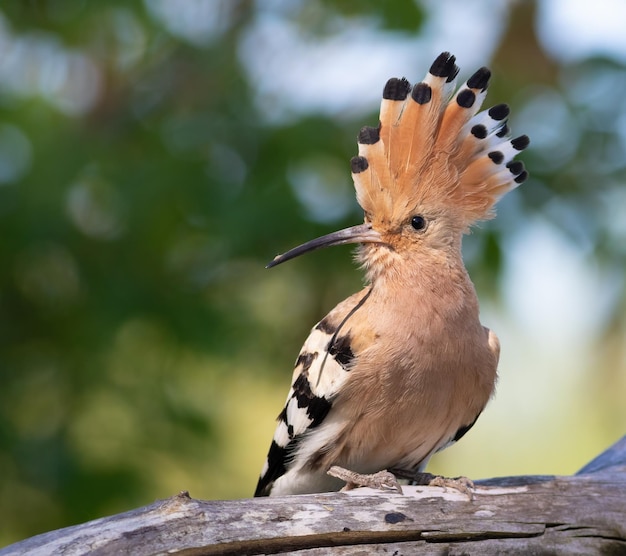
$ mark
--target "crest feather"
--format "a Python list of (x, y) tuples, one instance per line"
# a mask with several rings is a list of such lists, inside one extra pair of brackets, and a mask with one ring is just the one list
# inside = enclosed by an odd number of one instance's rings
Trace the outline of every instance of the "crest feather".
[(379, 127), (364, 127), (358, 136), (359, 155), (351, 161), (358, 203), (370, 217), (390, 222), (406, 216), (406, 211), (415, 208), (448, 208), (460, 215), (465, 226), (492, 216), (492, 208), (500, 197), (528, 178), (523, 164), (512, 159), (530, 143), (525, 135), (510, 140), (507, 123), (508, 105), (500, 104), (479, 112), (486, 95), (491, 72), (485, 67), (478, 69), (454, 94), (456, 76), (459, 70), (452, 55), (444, 51), (433, 63), (424, 80), (412, 87), (406, 79), (391, 78), (384, 87)]

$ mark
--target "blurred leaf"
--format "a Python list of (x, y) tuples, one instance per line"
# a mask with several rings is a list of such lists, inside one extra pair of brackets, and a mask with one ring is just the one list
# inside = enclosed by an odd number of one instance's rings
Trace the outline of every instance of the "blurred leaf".
[(334, 2), (325, 0), (325, 2), (328, 6), (340, 11), (344, 15), (349, 17), (362, 16), (370, 16), (374, 15), (380, 19), (381, 27), (385, 29), (411, 32), (415, 32), (419, 31), (424, 20), (424, 14), (418, 3), (412, 1), (408, 2), (401, 0), (393, 0), (386, 2), (377, 2), (373, 0)]

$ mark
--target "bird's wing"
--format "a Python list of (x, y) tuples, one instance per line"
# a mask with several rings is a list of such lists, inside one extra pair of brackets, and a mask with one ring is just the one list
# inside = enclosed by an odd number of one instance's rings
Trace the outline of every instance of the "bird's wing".
[(278, 423), (254, 496), (269, 495), (274, 481), (287, 472), (292, 456), (305, 434), (317, 427), (323, 422), (331, 409), (333, 401), (347, 377), (355, 356), (352, 349), (349, 335), (341, 333), (348, 320), (365, 302), (371, 291), (369, 287), (352, 296), (340, 304), (312, 329), (296, 361), (291, 387), (284, 407), (277, 419)]

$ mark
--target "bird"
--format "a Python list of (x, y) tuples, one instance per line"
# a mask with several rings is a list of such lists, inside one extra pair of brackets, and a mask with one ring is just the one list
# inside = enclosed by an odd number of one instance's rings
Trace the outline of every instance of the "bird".
[(492, 73), (482, 66), (457, 89), (456, 80), (459, 70), (454, 55), (444, 51), (435, 59), (424, 79), (412, 86), (406, 78), (390, 78), (383, 89), (378, 126), (364, 126), (358, 134), (358, 153), (350, 162), (357, 201), (364, 213), (363, 223), (317, 238), (273, 258), (269, 268), (316, 249), (343, 244), (357, 244), (356, 260), (365, 272), (365, 287), (340, 303), (313, 327), (296, 360), (291, 386), (256, 487), (255, 496), (274, 496), (338, 491), (345, 482), (327, 472), (333, 467), (368, 476), (396, 468), (401, 476), (420, 476), (432, 455), (459, 440), (474, 424), (494, 393), (500, 349), (499, 337), (480, 322), (477, 294), (462, 260), (462, 237), (477, 223), (494, 217), (494, 204), (529, 177), (523, 163), (514, 158), (530, 144), (526, 134), (511, 139), (508, 123), (509, 106), (501, 103), (480, 112)]

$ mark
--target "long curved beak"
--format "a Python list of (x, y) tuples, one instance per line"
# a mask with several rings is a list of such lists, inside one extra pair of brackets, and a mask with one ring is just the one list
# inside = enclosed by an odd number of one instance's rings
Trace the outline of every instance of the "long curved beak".
[(365, 223), (340, 230), (309, 241), (282, 254), (276, 256), (265, 268), (270, 268), (303, 254), (318, 249), (338, 245), (353, 243), (383, 243), (382, 239), (379, 233), (372, 228), (371, 224)]

